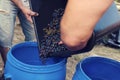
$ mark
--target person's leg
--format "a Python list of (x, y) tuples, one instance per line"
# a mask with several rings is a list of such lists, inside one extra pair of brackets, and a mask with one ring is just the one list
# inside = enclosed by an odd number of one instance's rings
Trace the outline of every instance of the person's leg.
[(14, 23), (15, 19), (15, 15), (13, 15), (14, 10), (15, 11), (13, 6), (12, 5), (10, 0), (0, 0), (1, 2), (0, 1), (0, 6), (1, 10), (5, 10), (2, 12), (0, 12), (0, 52), (4, 63), (5, 65), (6, 60), (6, 56), (10, 47), (12, 46), (13, 35), (14, 25), (15, 21)]
[(5, 65), (6, 59), (6, 57), (8, 52), (10, 48), (9, 47), (5, 47), (1, 46), (0, 47), (1, 56)]
[(22, 30), (25, 36), (25, 41), (34, 41), (35, 39), (35, 33), (33, 25), (29, 22), (21, 11), (19, 11), (18, 16), (21, 24)]
[[(35, 34), (34, 28), (32, 24), (28, 21), (20, 9), (18, 15), (20, 21), (23, 33), (25, 37), (25, 41), (34, 41), (36, 39)], [(27, 8), (31, 8), (29, 6), (29, 2), (28, 1), (30, 0), (27, 0), (23, 1), (24, 6), (29, 7)]]

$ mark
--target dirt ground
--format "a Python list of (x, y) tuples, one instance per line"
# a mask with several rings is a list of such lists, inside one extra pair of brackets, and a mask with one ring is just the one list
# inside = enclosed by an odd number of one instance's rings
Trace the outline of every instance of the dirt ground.
[[(93, 50), (87, 53), (77, 55), (71, 56), (73, 57), (68, 58), (67, 65), (67, 75), (66, 80), (72, 80), (72, 77), (75, 71), (76, 64), (82, 59), (86, 58), (84, 57), (97, 56), (101, 56), (113, 59), (119, 61), (120, 61), (120, 49), (118, 49), (107, 47), (103, 45), (96, 45)], [(24, 41), (23, 33), (22, 33), (20, 25), (17, 25), (15, 28), (15, 33), (13, 43), (14, 44)], [(0, 71), (1, 71), (3, 63), (2, 62), (1, 57), (0, 59)]]

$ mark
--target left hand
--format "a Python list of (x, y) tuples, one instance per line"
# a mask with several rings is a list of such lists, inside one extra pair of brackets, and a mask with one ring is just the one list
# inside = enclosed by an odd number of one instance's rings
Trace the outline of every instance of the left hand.
[(28, 8), (26, 8), (26, 7), (22, 9), (22, 11), (26, 17), (28, 21), (30, 21), (32, 24), (33, 22), (31, 17), (34, 16), (38, 16), (39, 14), (38, 13), (33, 11)]

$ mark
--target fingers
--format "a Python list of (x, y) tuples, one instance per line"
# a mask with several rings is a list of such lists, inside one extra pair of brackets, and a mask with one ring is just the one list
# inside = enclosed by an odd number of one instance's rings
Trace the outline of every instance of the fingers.
[(58, 44), (60, 45), (64, 43), (62, 42), (61, 40)]
[(37, 16), (40, 15), (36, 12), (31, 11), (30, 14), (32, 16)]
[(33, 23), (32, 16), (36, 16), (40, 15), (36, 12), (30, 11), (30, 12), (27, 16), (28, 22), (29, 20), (32, 24)]
[(26, 15), (27, 20), (31, 23), (33, 23), (33, 21), (30, 15)]
[(27, 19), (31, 22), (29, 23), (33, 23), (33, 21), (31, 17), (30, 17)]

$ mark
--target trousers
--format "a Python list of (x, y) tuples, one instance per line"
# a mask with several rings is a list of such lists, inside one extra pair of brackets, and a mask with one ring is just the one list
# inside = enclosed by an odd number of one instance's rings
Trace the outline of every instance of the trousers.
[[(12, 46), (12, 42), (13, 38), (15, 25), (16, 17), (17, 16), (18, 16), (21, 26), (23, 33), (25, 37), (25, 41), (31, 41), (35, 40), (34, 28), (32, 24), (28, 21), (20, 9), (10, 0), (0, 0), (0, 45), (4, 47), (10, 47)], [(22, 2), (24, 2), (24, 4), (28, 4), (27, 0)], [(27, 5), (26, 7), (28, 7)]]

